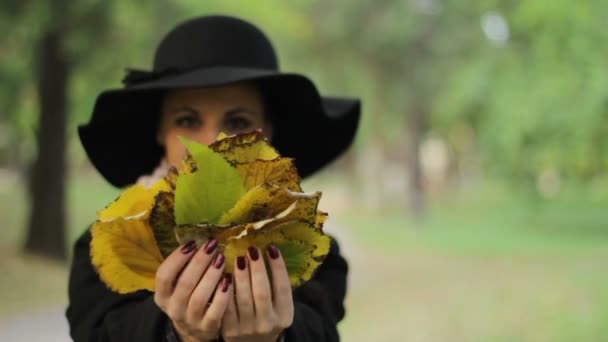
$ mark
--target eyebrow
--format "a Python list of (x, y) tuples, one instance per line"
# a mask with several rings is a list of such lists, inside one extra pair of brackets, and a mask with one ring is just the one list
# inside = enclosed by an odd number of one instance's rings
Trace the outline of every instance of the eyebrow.
[[(232, 108), (225, 112), (226, 117), (227, 116), (233, 116), (242, 113), (247, 113), (253, 115), (258, 115), (258, 113), (245, 107), (239, 106), (238, 107)], [(171, 115), (175, 115), (181, 112), (187, 112), (193, 114), (200, 115), (200, 113), (197, 109), (190, 106), (180, 106), (170, 111)]]
[(252, 115), (257, 115), (257, 113), (251, 110), (244, 107), (239, 106), (231, 109), (225, 112), (226, 117), (227, 116), (232, 116), (241, 113), (248, 113)]
[(182, 112), (188, 112), (192, 114), (197, 114), (195, 115), (201, 114), (195, 108), (188, 106), (181, 106), (179, 107), (175, 108), (169, 112), (174, 115), (179, 113)]

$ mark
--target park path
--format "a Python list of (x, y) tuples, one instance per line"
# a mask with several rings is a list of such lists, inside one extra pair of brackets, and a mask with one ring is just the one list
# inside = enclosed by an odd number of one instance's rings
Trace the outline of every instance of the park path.
[(18, 314), (13, 317), (2, 317), (0, 320), (0, 341), (5, 342), (70, 342), (68, 326), (64, 314), (65, 307), (61, 306), (54, 306), (47, 308)]

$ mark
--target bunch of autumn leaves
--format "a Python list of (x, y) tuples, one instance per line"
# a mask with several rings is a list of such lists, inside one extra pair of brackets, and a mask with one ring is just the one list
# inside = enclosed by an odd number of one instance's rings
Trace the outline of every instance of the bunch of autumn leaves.
[(172, 168), (165, 177), (148, 188), (141, 185), (135, 185), (127, 189), (113, 202), (98, 213), (98, 219), (92, 227), (91, 255), (93, 264), (105, 284), (118, 293), (128, 293), (144, 289), (154, 292), (156, 271), (165, 258), (181, 244), (194, 240), (199, 248), (212, 238), (218, 240), (218, 249), (225, 255), (227, 271), (231, 273), (236, 257), (246, 254), (248, 247), (253, 245), (264, 251), (271, 243), (279, 249), (285, 261), (292, 286), (296, 286), (310, 278), (329, 252), (330, 238), (323, 234), (322, 227), (327, 214), (317, 209), (321, 192), (303, 193), (293, 159), (281, 157), (258, 132), (231, 136), (222, 135), (214, 144), (207, 146), (181, 139), (189, 152), (180, 170)]

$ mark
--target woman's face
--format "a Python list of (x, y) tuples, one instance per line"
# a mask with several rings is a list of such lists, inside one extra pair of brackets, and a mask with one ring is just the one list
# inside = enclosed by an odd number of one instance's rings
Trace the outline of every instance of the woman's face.
[(263, 103), (261, 95), (255, 85), (250, 83), (239, 83), (220, 87), (206, 88), (190, 88), (176, 89), (167, 93), (163, 101), (158, 139), (160, 144), (166, 148), (166, 158), (170, 165), (177, 167), (181, 167), (181, 162), (185, 156), (186, 150), (179, 140), (179, 136), (208, 145), (215, 141), (219, 133), (234, 134), (248, 132), (257, 129), (262, 129), (263, 134), (270, 140), (272, 136), (272, 128), (265, 116)]

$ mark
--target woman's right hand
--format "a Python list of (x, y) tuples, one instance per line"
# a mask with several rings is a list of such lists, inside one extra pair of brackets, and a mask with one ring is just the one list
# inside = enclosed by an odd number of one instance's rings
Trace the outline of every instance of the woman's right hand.
[(232, 285), (232, 278), (230, 274), (223, 275), (225, 265), (224, 256), (216, 252), (217, 240), (212, 240), (195, 252), (195, 245), (193, 241), (177, 249), (168, 256), (159, 268), (156, 274), (156, 289), (154, 297), (155, 302), (167, 315), (171, 320), (176, 331), (183, 342), (197, 341), (209, 341), (219, 337), (222, 319), (229, 302), (230, 289)]

